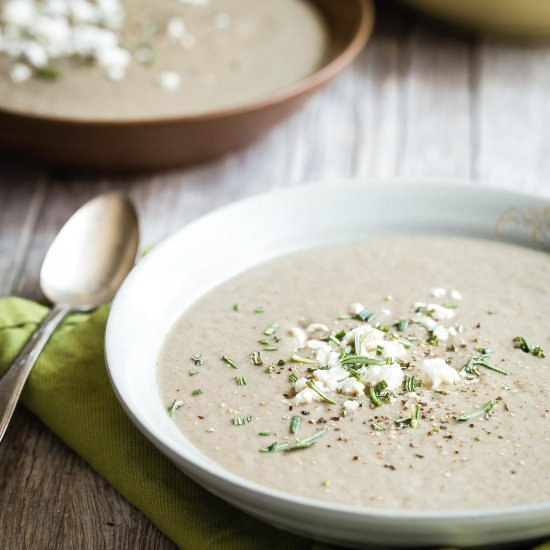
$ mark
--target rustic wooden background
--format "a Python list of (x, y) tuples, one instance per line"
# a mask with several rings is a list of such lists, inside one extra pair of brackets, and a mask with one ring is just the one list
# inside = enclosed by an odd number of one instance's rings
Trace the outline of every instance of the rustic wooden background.
[[(143, 243), (154, 242), (215, 207), (271, 188), (331, 177), (418, 176), (471, 179), (491, 185), (530, 190), (550, 197), (550, 45), (529, 45), (485, 39), (470, 39), (386, 2), (379, 2), (378, 23), (372, 40), (355, 64), (340, 78), (311, 101), (306, 108), (260, 142), (246, 150), (199, 167), (139, 177), (69, 175), (0, 157), (0, 295), (14, 294), (38, 298), (37, 277), (46, 248), (67, 217), (86, 200), (105, 189), (123, 189), (136, 201), (143, 226)], [(0, 448), (0, 549), (112, 548), (173, 548), (173, 544), (29, 413), (20, 407)]]

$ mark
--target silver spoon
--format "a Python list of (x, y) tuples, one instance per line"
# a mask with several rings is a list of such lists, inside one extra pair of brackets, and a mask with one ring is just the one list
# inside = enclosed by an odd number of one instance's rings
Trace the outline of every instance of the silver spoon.
[(0, 442), (5, 432), (27, 378), (39, 355), (57, 326), (68, 313), (75, 311), (89, 311), (110, 300), (116, 292), (134, 264), (139, 240), (137, 216), (131, 202), (120, 193), (105, 193), (88, 202), (71, 217), (58, 234), (47, 253), (40, 274), (40, 285), (44, 294), (55, 306), (44, 318), (19, 355), (0, 379)]

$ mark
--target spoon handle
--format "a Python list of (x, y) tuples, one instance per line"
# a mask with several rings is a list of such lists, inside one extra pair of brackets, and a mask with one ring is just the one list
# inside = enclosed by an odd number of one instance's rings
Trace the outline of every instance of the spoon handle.
[(0, 379), (0, 442), (3, 437), (14, 411), (27, 378), (39, 355), (48, 341), (50, 337), (64, 317), (70, 312), (70, 308), (65, 306), (55, 306), (45, 317), (30, 338), (23, 349)]

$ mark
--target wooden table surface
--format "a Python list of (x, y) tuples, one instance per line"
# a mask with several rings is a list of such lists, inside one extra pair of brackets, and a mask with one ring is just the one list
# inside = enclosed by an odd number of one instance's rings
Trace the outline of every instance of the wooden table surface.
[[(353, 66), (298, 113), (264, 139), (248, 149), (198, 167), (138, 177), (89, 176), (85, 174), (66, 174), (0, 157), (0, 294), (38, 298), (37, 275), (47, 246), (69, 215), (81, 204), (98, 193), (110, 189), (124, 190), (134, 199), (139, 211), (144, 244), (155, 242), (204, 213), (229, 202), (279, 186), (334, 177), (368, 177), (422, 176), (469, 179), (492, 185), (534, 191), (550, 197), (550, 45), (529, 45), (467, 38), (385, 2), (379, 6), (378, 20), (373, 39)], [(19, 407), (0, 450), (0, 549), (111, 548), (174, 548), (173, 544), (31, 414)]]

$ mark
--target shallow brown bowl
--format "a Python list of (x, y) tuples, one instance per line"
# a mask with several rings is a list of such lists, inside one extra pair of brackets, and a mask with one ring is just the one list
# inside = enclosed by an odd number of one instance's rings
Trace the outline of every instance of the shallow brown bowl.
[(310, 0), (326, 20), (331, 39), (331, 48), (325, 65), (307, 78), (264, 97), (232, 107), (190, 116), (125, 121), (81, 121), (77, 119), (35, 116), (0, 110), (0, 148), (13, 154), (47, 162), (58, 166), (99, 170), (136, 171), (160, 169), (204, 161), (249, 144), (299, 108), (312, 94), (333, 78), (353, 60), (367, 41), (373, 27), (374, 13), (372, 0)]

